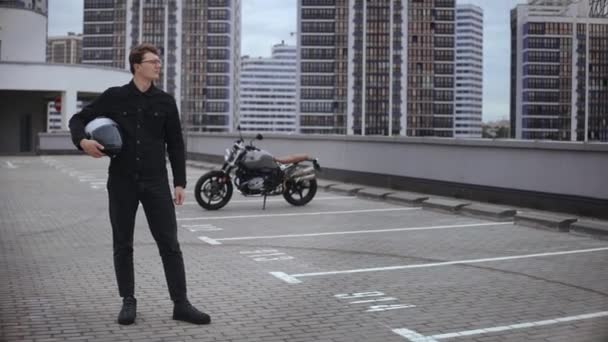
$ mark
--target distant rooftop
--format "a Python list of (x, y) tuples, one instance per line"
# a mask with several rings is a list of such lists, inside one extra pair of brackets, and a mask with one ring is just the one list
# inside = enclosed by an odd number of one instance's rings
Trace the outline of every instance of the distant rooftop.
[(577, 1), (572, 0), (528, 0), (528, 5), (547, 6), (566, 6)]

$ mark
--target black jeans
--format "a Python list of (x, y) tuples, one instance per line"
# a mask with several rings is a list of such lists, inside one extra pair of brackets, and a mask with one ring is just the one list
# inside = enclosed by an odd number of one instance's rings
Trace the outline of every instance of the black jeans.
[(133, 240), (136, 212), (141, 201), (148, 222), (149, 228), (155, 240), (161, 256), (171, 299), (175, 301), (187, 300), (185, 271), (182, 255), (177, 237), (177, 226), (172, 195), (166, 178), (152, 181), (138, 181), (128, 178), (114, 175), (110, 175), (108, 179), (109, 211), (113, 235), (113, 252), (115, 269), (119, 292), (121, 297), (134, 296)]

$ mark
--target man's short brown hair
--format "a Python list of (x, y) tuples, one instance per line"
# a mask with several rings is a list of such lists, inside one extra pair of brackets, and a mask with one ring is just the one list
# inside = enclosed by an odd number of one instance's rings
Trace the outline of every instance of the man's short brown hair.
[(132, 49), (129, 55), (130, 70), (133, 75), (135, 71), (134, 64), (141, 64), (144, 54), (149, 52), (154, 54), (158, 56), (159, 52), (157, 48), (152, 44), (144, 43), (139, 45)]

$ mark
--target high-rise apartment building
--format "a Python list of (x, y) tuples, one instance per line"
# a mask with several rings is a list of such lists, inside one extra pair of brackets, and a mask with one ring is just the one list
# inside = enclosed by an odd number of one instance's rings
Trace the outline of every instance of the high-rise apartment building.
[(159, 48), (160, 56), (163, 62), (161, 76), (157, 83), (159, 87), (178, 98), (180, 94), (180, 75), (175, 68), (179, 68), (181, 56), (181, 29), (178, 25), (182, 14), (181, 1), (169, 0), (146, 1), (142, 0), (84, 0), (84, 14), (83, 63), (123, 68), (129, 68), (128, 56), (130, 49), (141, 43), (150, 43)]
[(238, 78), (240, 65), (240, 46), (241, 0), (184, 0), (183, 5), (183, 44), (182, 61), (183, 83), (182, 112), (188, 115), (187, 122), (188, 130), (193, 131), (216, 132), (228, 132), (234, 130), (236, 119), (235, 114), (239, 112)]
[(404, 87), (404, 68), (403, 48), (404, 42), (400, 34), (404, 29), (407, 16), (407, 6), (403, 6), (403, 1), (353, 1), (350, 10), (351, 25), (348, 44), (354, 48), (349, 50), (348, 59), (348, 75), (347, 130), (348, 134), (363, 135), (399, 135), (404, 127), (403, 104), (399, 95)]
[(47, 38), (47, 62), (51, 63), (76, 64), (80, 64), (82, 60), (82, 35), (69, 32), (67, 36), (51, 36)]
[(452, 137), (454, 129), (454, 118), (455, 30), (455, 0), (409, 0), (407, 30), (405, 34), (408, 40), (407, 48), (407, 97), (403, 100), (408, 104), (405, 113), (407, 117), (406, 135), (411, 136), (429, 136)]
[(455, 21), (455, 0), (298, 0), (298, 56), (299, 60), (298, 83), (298, 95), (301, 133), (325, 133), (373, 135), (441, 136), (450, 137), (454, 135)]
[(232, 114), (238, 111), (238, 57), (240, 53), (240, 0), (85, 0), (84, 5), (83, 63), (125, 68), (129, 68), (128, 53), (133, 47), (141, 43), (151, 43), (158, 47), (163, 62), (161, 76), (157, 85), (175, 97), (182, 114), (182, 124), (186, 129), (196, 131), (231, 131), (233, 127)]
[(84, 0), (82, 56), (82, 64), (90, 64), (120, 68), (128, 68), (127, 52), (132, 46), (126, 44), (127, 36), (126, 30), (127, 16), (127, 1), (99, 0)]
[(239, 123), (242, 131), (261, 132), (295, 132), (297, 128), (296, 103), (296, 47), (287, 45), (283, 42), (272, 47), (272, 54), (270, 58), (251, 58), (247, 56), (242, 58), (240, 80), (240, 106)]
[(483, 81), (483, 12), (480, 7), (472, 5), (456, 5), (456, 43), (455, 92), (454, 137), (465, 138), (481, 138), (482, 133)]
[(300, 133), (339, 134), (347, 134), (347, 90), (349, 22), (349, 4), (353, 1), (345, 0), (298, 0), (298, 20), (297, 55), (299, 69), (297, 73), (298, 122)]
[(601, 0), (552, 0), (529, 0), (527, 4), (519, 5), (511, 11), (511, 129), (513, 138), (524, 139), (543, 139), (581, 141), (608, 141), (608, 2)]

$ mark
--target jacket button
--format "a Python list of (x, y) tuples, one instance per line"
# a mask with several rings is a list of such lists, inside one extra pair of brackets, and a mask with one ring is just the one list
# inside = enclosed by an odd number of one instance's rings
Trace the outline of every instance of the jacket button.
[(137, 140), (137, 144), (140, 144), (140, 140)]
[(156, 118), (158, 116), (158, 112), (155, 112), (154, 115)]
[(127, 112), (123, 112), (122, 115), (125, 116), (127, 115)]

